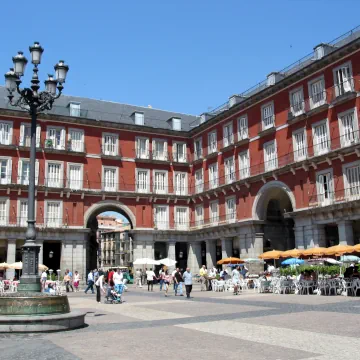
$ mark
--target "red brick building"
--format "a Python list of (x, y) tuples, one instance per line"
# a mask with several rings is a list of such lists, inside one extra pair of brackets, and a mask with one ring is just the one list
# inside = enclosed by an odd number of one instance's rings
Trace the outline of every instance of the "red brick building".
[[(338, 243), (357, 244), (360, 232), (360, 144), (358, 116), (360, 83), (360, 31), (355, 30), (331, 43), (318, 45), (311, 54), (283, 70), (269, 74), (266, 80), (241, 94), (232, 96), (226, 104), (199, 117), (146, 108), (67, 96), (61, 97), (52, 111), (40, 116), (38, 127), (37, 180), (37, 210), (38, 242), (43, 245), (39, 260), (51, 267), (70, 268), (83, 272), (96, 265), (97, 245), (94, 233), (97, 227), (96, 216), (105, 211), (118, 211), (128, 218), (132, 228), (133, 257), (173, 257), (183, 267), (187, 264), (195, 271), (202, 262), (210, 266), (223, 256), (255, 257), (265, 249), (272, 248), (283, 250), (295, 247), (328, 246)], [(25, 238), (29, 143), (28, 131), (29, 120), (25, 113), (12, 109), (4, 101), (0, 110), (0, 223), (0, 261), (14, 262), (19, 256), (19, 250)], [(0, 87), (1, 99), (5, 97), (5, 89)], [(50, 250), (55, 254), (51, 260), (48, 256)]]

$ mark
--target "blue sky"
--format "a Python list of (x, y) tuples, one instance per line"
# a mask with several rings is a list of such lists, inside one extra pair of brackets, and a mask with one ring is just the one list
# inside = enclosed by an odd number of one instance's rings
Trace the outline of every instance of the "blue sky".
[[(199, 114), (226, 101), (230, 95), (241, 92), (265, 78), (269, 72), (281, 69), (310, 52), (317, 43), (329, 41), (359, 24), (360, 1), (311, 0), (267, 1), (213, 0), (185, 0), (177, 1), (161, 0), (106, 1), (84, 0), (53, 2), (42, 0), (17, 2), (2, 0), (0, 29), (2, 34), (0, 68), (5, 73), (12, 63), (10, 58), (19, 50), (27, 51), (29, 45), (38, 40), (45, 48), (43, 63), (40, 69), (41, 80), (45, 79), (46, 74), (53, 71), (53, 65), (60, 59), (64, 59), (71, 66), (64, 92), (69, 94), (146, 106), (194, 114)], [(21, 10), (15, 12), (17, 5)]]

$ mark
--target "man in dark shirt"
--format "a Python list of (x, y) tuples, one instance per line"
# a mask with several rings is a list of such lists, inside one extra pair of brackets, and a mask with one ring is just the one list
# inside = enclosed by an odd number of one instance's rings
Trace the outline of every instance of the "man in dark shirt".
[(180, 294), (178, 295), (183, 296), (183, 292), (182, 287), (183, 280), (182, 275), (179, 268), (177, 268), (174, 276), (175, 292), (175, 296), (177, 296), (178, 291), (179, 293)]

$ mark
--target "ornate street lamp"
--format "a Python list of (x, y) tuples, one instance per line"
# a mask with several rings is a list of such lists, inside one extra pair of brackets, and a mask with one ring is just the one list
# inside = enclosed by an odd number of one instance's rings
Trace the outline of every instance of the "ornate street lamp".
[(45, 91), (39, 91), (38, 65), (41, 63), (41, 57), (44, 50), (38, 42), (29, 47), (31, 57), (31, 61), (34, 66), (32, 79), (30, 88), (26, 88), (20, 89), (21, 79), (25, 72), (26, 65), (28, 62), (22, 51), (12, 58), (14, 66), (5, 75), (5, 84), (9, 94), (8, 96), (10, 105), (20, 108), (27, 111), (31, 118), (30, 168), (29, 173), (28, 204), (28, 215), (26, 237), (25, 243), (22, 249), (22, 254), (23, 270), (18, 291), (26, 292), (31, 291), (40, 292), (41, 288), (38, 273), (38, 254), (40, 250), (40, 246), (36, 245), (35, 212), (35, 175), (36, 141), (36, 130), (37, 114), (47, 110), (51, 110), (55, 100), (60, 97), (69, 67), (61, 60), (55, 66), (56, 79), (50, 74), (45, 82)]

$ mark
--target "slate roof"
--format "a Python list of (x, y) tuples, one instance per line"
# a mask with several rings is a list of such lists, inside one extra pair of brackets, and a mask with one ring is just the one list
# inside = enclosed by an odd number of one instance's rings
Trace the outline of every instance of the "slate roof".
[[(81, 111), (80, 116), (81, 117), (96, 121), (108, 121), (117, 123), (134, 124), (134, 112), (140, 112), (144, 113), (144, 118), (145, 126), (164, 129), (171, 129), (171, 121), (167, 121), (173, 117), (177, 117), (182, 119), (182, 130), (187, 131), (191, 130), (191, 124), (195, 122), (199, 118), (196, 116), (150, 108), (118, 103), (108, 101), (98, 100), (74, 96), (62, 95), (55, 103), (52, 110), (47, 113), (52, 114), (69, 116), (69, 106), (70, 102), (80, 103), (80, 107)], [(19, 110), (19, 108), (11, 107), (8, 103), (6, 87), (0, 86), (0, 108)]]

